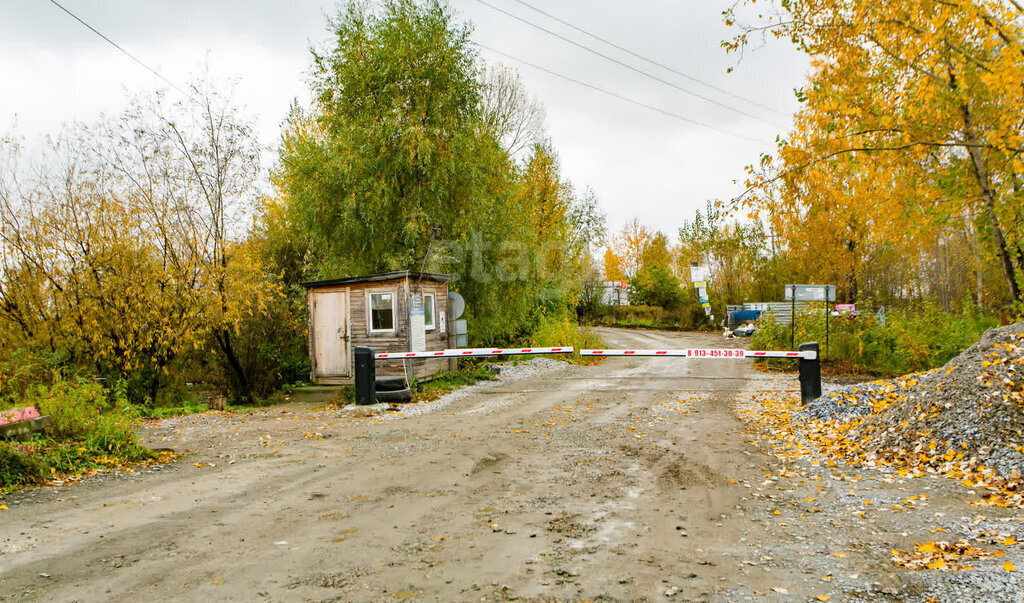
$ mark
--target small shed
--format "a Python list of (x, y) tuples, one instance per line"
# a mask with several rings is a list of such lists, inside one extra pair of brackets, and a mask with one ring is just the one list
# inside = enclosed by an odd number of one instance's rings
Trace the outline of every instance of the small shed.
[[(353, 384), (353, 349), (357, 346), (371, 347), (375, 353), (389, 352), (437, 350), (449, 348), (448, 287), (451, 275), (402, 271), (303, 283), (307, 290), (309, 348), (312, 382), (325, 385)], [(447, 359), (424, 359), (426, 360), (377, 362), (376, 371), (378, 376), (403, 375), (426, 379), (449, 366)]]

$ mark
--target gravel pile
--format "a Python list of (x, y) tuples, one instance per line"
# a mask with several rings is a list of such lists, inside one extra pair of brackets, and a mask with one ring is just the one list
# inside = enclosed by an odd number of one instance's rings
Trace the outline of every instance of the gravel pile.
[(807, 405), (795, 415), (799, 417), (818, 420), (843, 419), (871, 414), (875, 409), (875, 405), (891, 396), (897, 395), (905, 385), (905, 379), (901, 382), (894, 380), (884, 380), (852, 385), (836, 386), (823, 386), (824, 391), (822, 397)]
[(497, 363), (488, 365), (496, 370), (498, 376), (497, 380), (502, 381), (528, 377), (544, 373), (552, 369), (567, 366), (567, 362), (560, 360), (556, 360), (548, 357), (538, 356), (526, 361), (511, 361), (504, 363)]
[(990, 468), (1007, 480), (1024, 476), (1024, 322), (986, 331), (980, 340), (940, 369), (897, 379), (842, 387), (830, 392), (801, 410), (798, 416), (821, 421), (859, 419), (859, 423), (848, 432), (847, 439), (863, 441), (863, 450), (880, 454), (894, 454), (936, 462), (966, 462), (977, 468)]

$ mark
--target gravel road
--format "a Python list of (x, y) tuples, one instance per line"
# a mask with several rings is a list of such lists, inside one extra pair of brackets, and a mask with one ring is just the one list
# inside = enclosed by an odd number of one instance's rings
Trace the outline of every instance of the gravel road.
[[(947, 479), (909, 480), (783, 461), (764, 452), (735, 408), (767, 392), (798, 389), (795, 377), (757, 372), (748, 361), (663, 358), (611, 358), (587, 368), (547, 361), (507, 371), (502, 379), (400, 412), (369, 416), (297, 404), (247, 414), (207, 413), (152, 423), (142, 432), (147, 444), (187, 453), (174, 463), (97, 477), (80, 483), (27, 490), (0, 500), (9, 508), (0, 512), (0, 600), (169, 601), (585, 600), (806, 600), (827, 595), (833, 600), (922, 600), (945, 592), (980, 600), (1022, 600), (1018, 584), (988, 567), (955, 575), (901, 569), (891, 564), (888, 550), (935, 538), (933, 528), (951, 539), (979, 524), (962, 487)], [(737, 347), (746, 343), (711, 335), (604, 329), (601, 334), (610, 347)], [(1011, 509), (986, 509), (985, 525), (1022, 529)], [(887, 510), (913, 496), (918, 505)]]

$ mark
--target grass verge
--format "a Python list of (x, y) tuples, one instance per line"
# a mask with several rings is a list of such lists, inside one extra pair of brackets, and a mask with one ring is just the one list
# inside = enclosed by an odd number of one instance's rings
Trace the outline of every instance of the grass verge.
[(480, 362), (452, 372), (442, 372), (429, 381), (414, 383), (412, 402), (422, 402), (434, 400), (458, 388), (479, 382), (493, 380), (496, 374), (495, 370), (486, 363)]

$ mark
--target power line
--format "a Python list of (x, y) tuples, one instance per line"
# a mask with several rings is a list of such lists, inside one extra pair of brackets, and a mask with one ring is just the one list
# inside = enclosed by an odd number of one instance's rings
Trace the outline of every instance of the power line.
[(706, 82), (662, 63), (644, 56), (595, 34), (547, 12), (522, 0), (513, 0), (528, 8), (583, 34), (634, 57), (661, 68), (693, 82), (733, 98), (784, 117), (790, 117), (790, 115), (751, 99)]
[[(121, 46), (60, 4), (55, 0), (48, 0), (54, 5), (101, 38), (109, 44), (128, 57), (182, 95), (201, 109), (206, 109), (206, 105), (196, 97), (180, 87), (138, 58)], [(286, 157), (280, 157), (284, 162), (305, 171), (305, 168), (291, 163)], [(269, 147), (263, 147), (264, 150), (272, 151), (273, 149)]]
[[(642, 102), (573, 78), (481, 44), (476, 43), (477, 46), (527, 66), (618, 99), (659, 113), (687, 123), (753, 142), (762, 142), (756, 139), (732, 132)], [(48, 0), (53, 4), (112, 46), (158, 78), (193, 102), (201, 106), (203, 105), (190, 94), (92, 26), (63, 6), (55, 0)], [(506, 12), (493, 6), (491, 7), (502, 12)], [(515, 18), (520, 19), (509, 13), (506, 13)]]
[(635, 67), (617, 59), (534, 23), (483, 0), (476, 0), (480, 3), (515, 20), (546, 33), (593, 54), (626, 68), (639, 74), (657, 81), (687, 94), (728, 110), (777, 127), (779, 126), (760, 117), (685, 88), (651, 73)]
[(194, 97), (138, 58), (66, 8), (55, 0), (49, 0), (51, 3), (94, 33), (139, 65), (164, 82), (194, 102), (201, 105)]
[(738, 138), (759, 143), (764, 142), (757, 139), (725, 130), (673, 112), (662, 109), (585, 82), (532, 63), (479, 43), (473, 42), (479, 47), (509, 59), (527, 66), (590, 89), (618, 99), (650, 110), (684, 122)]

